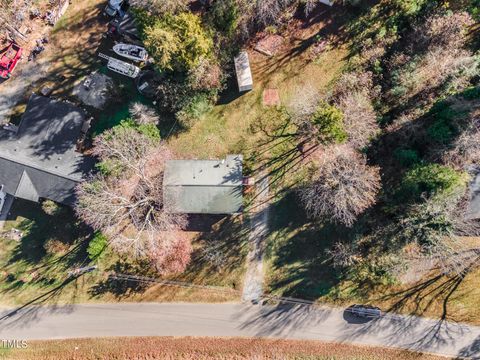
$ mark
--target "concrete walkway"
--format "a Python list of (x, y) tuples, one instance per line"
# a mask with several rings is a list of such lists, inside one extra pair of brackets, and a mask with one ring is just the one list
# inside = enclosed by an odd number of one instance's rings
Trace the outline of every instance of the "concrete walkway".
[(256, 192), (252, 210), (250, 214), (251, 217), (250, 222), (251, 230), (249, 234), (249, 240), (250, 248), (247, 257), (247, 270), (244, 282), (242, 300), (249, 302), (259, 302), (264, 292), (264, 272), (263, 265), (264, 243), (268, 235), (269, 197), (269, 181), (268, 177), (263, 177), (256, 187)]
[(318, 340), (393, 347), (435, 353), (450, 356), (461, 356), (474, 359), (480, 359), (480, 327), (421, 318), (395, 315), (387, 315), (379, 319), (365, 322), (352, 317), (341, 309), (297, 305), (285, 306), (256, 306), (240, 304), (126, 303), (122, 304), (99, 304), (64, 306), (29, 307), (15, 312), (5, 309), (0, 312), (0, 339), (14, 339), (19, 340), (75, 338), (82, 337), (143, 336), (256, 337)]

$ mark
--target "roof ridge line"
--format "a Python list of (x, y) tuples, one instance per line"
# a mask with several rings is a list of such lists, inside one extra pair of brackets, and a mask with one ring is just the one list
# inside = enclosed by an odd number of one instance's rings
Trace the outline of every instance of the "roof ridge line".
[(51, 170), (47, 170), (43, 169), (38, 166), (32, 165), (30, 162), (26, 161), (19, 162), (1, 153), (0, 154), (0, 158), (1, 158), (8, 161), (21, 165), (46, 173), (63, 178), (63, 179), (70, 180), (76, 182), (80, 182), (81, 180), (71, 177), (67, 175), (63, 175), (57, 172)]

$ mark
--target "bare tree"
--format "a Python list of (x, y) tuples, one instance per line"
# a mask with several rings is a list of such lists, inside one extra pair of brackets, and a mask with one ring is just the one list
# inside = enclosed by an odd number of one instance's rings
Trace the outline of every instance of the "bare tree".
[(310, 118), (317, 108), (320, 102), (321, 97), (319, 92), (317, 88), (310, 84), (305, 84), (300, 86), (296, 86), (293, 90), (288, 102), (286, 106), (288, 112), (294, 121), (294, 122), (298, 123), (306, 121)]
[(154, 149), (155, 145), (154, 140), (132, 128), (122, 127), (115, 127), (104, 132), (100, 135), (95, 137), (93, 150), (93, 154), (105, 162), (110, 162), (131, 174), (132, 173), (143, 173), (148, 155)]
[(474, 104), (469, 104), (474, 111), (470, 114), (465, 127), (454, 141), (448, 150), (442, 154), (442, 159), (445, 163), (453, 165), (458, 168), (465, 168), (465, 166), (480, 164), (480, 105), (476, 110)]
[(141, 125), (150, 124), (157, 124), (159, 121), (159, 117), (154, 109), (146, 105), (139, 102), (135, 102), (130, 105), (129, 109), (130, 115), (134, 118), (135, 122)]
[(312, 182), (307, 186), (300, 190), (300, 198), (308, 213), (314, 217), (327, 217), (335, 221), (351, 226), (359, 215), (375, 203), (377, 194), (380, 188), (379, 168), (367, 165), (365, 156), (361, 155), (354, 150), (346, 146), (340, 146), (329, 150), (325, 154), (324, 162), (320, 164)]
[(128, 253), (134, 256), (150, 258), (160, 272), (178, 271), (179, 263), (187, 265), (185, 253), (180, 261), (174, 261), (172, 252), (181, 250), (187, 253), (190, 245), (181, 243), (185, 239), (178, 230), (186, 226), (186, 216), (179, 214), (174, 214), (166, 211), (167, 205), (163, 196), (163, 173), (165, 162), (173, 156), (165, 145), (155, 144), (146, 137), (132, 129), (111, 130), (96, 138), (94, 152), (104, 161), (115, 161), (126, 170), (114, 176), (97, 175), (90, 180), (79, 185), (77, 191), (79, 201), (76, 210), (79, 216), (95, 229), (103, 231), (110, 238), (111, 244), (117, 251)]
[(372, 138), (379, 132), (379, 128), (375, 111), (368, 97), (362, 92), (352, 92), (336, 99), (335, 104), (342, 112), (344, 116), (343, 119), (344, 128), (348, 135), (349, 144), (356, 149), (361, 149), (368, 145)]
[(268, 25), (277, 22), (281, 16), (283, 11), (287, 6), (291, 5), (294, 1), (290, 0), (257, 0), (256, 2), (255, 17), (256, 21), (262, 25)]
[(423, 23), (415, 27), (409, 35), (412, 44), (403, 52), (395, 54), (392, 58), (390, 69), (390, 73), (395, 74), (392, 78), (394, 85), (390, 92), (390, 97), (396, 101), (401, 102), (416, 97), (425, 103), (429, 103), (438, 96), (439, 89), (445, 92), (454, 92), (469, 86), (470, 80), (479, 74), (478, 62), (473, 53), (464, 46), (468, 40), (468, 29), (474, 23), (470, 15), (464, 12), (459, 13), (439, 14), (430, 17)]
[(478, 236), (480, 232), (480, 223), (476, 220), (468, 219), (465, 215), (466, 203), (465, 189), (463, 188), (448, 196), (439, 197), (435, 196), (428, 199), (421, 203), (412, 206), (405, 217), (398, 222), (397, 234), (408, 244), (414, 244), (419, 251), (402, 254), (408, 263), (414, 263), (420, 272), (425, 265), (427, 271), (431, 270), (433, 266), (437, 267), (445, 274), (463, 275), (472, 267), (480, 265), (480, 245), (473, 246), (463, 236)]
[(361, 73), (355, 72), (350, 72), (342, 75), (336, 83), (331, 96), (331, 100), (342, 112), (344, 116), (343, 119), (344, 127), (348, 135), (350, 145), (356, 149), (360, 149), (366, 146), (379, 130), (375, 111), (372, 105), (372, 100), (380, 94), (380, 89), (374, 85), (372, 72), (365, 72)]
[(205, 58), (201, 58), (198, 65), (189, 70), (188, 75), (188, 80), (190, 85), (193, 90), (205, 90), (220, 89), (222, 85), (222, 79), (224, 75), (220, 66), (215, 62), (210, 59)]
[(360, 259), (360, 257), (355, 248), (355, 243), (350, 243), (336, 242), (331, 248), (326, 250), (326, 254), (331, 258), (334, 267), (338, 267), (342, 268), (346, 267), (350, 267), (356, 264)]
[(468, 30), (475, 22), (467, 12), (454, 12), (447, 14), (436, 14), (430, 17), (414, 28), (415, 36), (414, 41), (416, 45), (421, 48), (427, 48), (431, 49), (439, 47), (450, 50), (455, 50), (463, 47), (468, 39)]

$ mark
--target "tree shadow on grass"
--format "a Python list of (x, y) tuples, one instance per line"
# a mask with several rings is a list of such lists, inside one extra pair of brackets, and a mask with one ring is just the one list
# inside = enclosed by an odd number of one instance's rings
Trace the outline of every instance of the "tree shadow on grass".
[(194, 250), (190, 264), (184, 274), (175, 279), (206, 285), (211, 285), (231, 287), (238, 290), (241, 286), (241, 275), (244, 269), (248, 247), (249, 226), (242, 215), (234, 215), (224, 219), (213, 226), (211, 231), (200, 234), (194, 241)]
[[(108, 277), (95, 285), (89, 290), (90, 297), (97, 297), (107, 294), (111, 294), (117, 299), (124, 299), (136, 295), (142, 295), (153, 286), (157, 285), (155, 281), (176, 281), (189, 284), (226, 287), (236, 290), (240, 289), (242, 285), (242, 279), (248, 247), (248, 226), (243, 223), (242, 216), (234, 216), (225, 218), (213, 225), (211, 231), (200, 233), (193, 241), (193, 250), (190, 263), (183, 273), (163, 277), (154, 271), (148, 262), (136, 262), (129, 259), (121, 259), (107, 269)], [(116, 274), (149, 278), (147, 281), (128, 280), (114, 275)]]
[(149, 284), (145, 282), (130, 280), (118, 279), (114, 274), (122, 274), (138, 276), (153, 277), (157, 275), (151, 270), (151, 266), (147, 263), (143, 261), (133, 262), (126, 259), (121, 259), (117, 261), (106, 270), (108, 274), (106, 278), (93, 286), (89, 290), (89, 295), (93, 297), (98, 297), (102, 295), (109, 294), (113, 295), (118, 301), (133, 295), (143, 293), (148, 288)]
[(11, 251), (3, 269), (5, 274), (4, 285), (1, 289), (3, 293), (14, 293), (20, 291), (26, 286), (34, 286), (43, 289), (50, 289), (58, 283), (58, 279), (64, 277), (68, 269), (85, 262), (88, 257), (86, 251), (91, 234), (91, 229), (78, 221), (71, 209), (61, 207), (58, 214), (52, 216), (44, 213), (39, 204), (16, 199), (9, 215), (9, 221), (14, 221), (18, 218), (24, 219), (17, 226), (24, 234), (15, 245)]
[(61, 258), (68, 261), (67, 265), (71, 265), (78, 261), (86, 254), (85, 249), (85, 242), (80, 240), (84, 240), (91, 234), (91, 230), (76, 219), (72, 209), (65, 207), (61, 207), (59, 214), (52, 216), (44, 213), (39, 204), (34, 203), (20, 199), (16, 199), (10, 212), (9, 219), (25, 218), (20, 223), (18, 227), (24, 234), (13, 251), (12, 255), (7, 264), (12, 264), (19, 261), (23, 261), (31, 264), (38, 265), (44, 259), (47, 254), (45, 246), (49, 240), (55, 240), (70, 248)]
[(308, 218), (305, 212), (300, 206), (298, 198), (294, 192), (290, 192), (271, 207), (270, 238), (267, 245), (266, 254), (271, 262), (271, 273), (273, 277), (269, 285), (271, 293), (310, 300), (315, 300), (327, 294), (340, 280), (340, 274), (333, 267), (326, 251), (333, 243), (350, 235), (348, 229), (328, 223), (320, 224), (314, 224)]
[[(439, 273), (430, 275), (427, 279), (421, 281), (408, 288), (381, 296), (372, 301), (389, 301), (391, 304), (389, 308), (384, 310), (388, 312), (401, 312), (419, 316), (427, 314), (431, 311), (438, 313), (441, 320), (450, 320), (459, 321), (455, 318), (455, 314), (449, 314), (449, 308), (450, 302), (455, 293), (464, 280), (468, 273), (476, 268), (474, 263), (472, 262), (471, 266), (467, 268), (464, 274), (456, 274), (446, 275)], [(434, 307), (440, 307), (441, 311), (435, 311)]]
[[(20, 327), (24, 327), (39, 320), (43, 316), (55, 313), (68, 313), (72, 311), (72, 305), (57, 305), (56, 301), (62, 293), (65, 287), (74, 285), (81, 275), (76, 277), (69, 277), (60, 282), (57, 286), (33, 298), (22, 305), (12, 310), (8, 310), (0, 313), (0, 328), (5, 329)], [(74, 303), (76, 295), (75, 292), (72, 297), (72, 303)]]

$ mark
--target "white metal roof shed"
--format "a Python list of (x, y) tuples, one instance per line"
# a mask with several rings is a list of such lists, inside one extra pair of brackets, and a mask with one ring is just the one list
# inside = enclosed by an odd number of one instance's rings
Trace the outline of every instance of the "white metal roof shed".
[(241, 92), (248, 91), (253, 89), (253, 79), (250, 67), (250, 65), (247, 51), (242, 51), (238, 56), (234, 58), (235, 66), (239, 90)]

